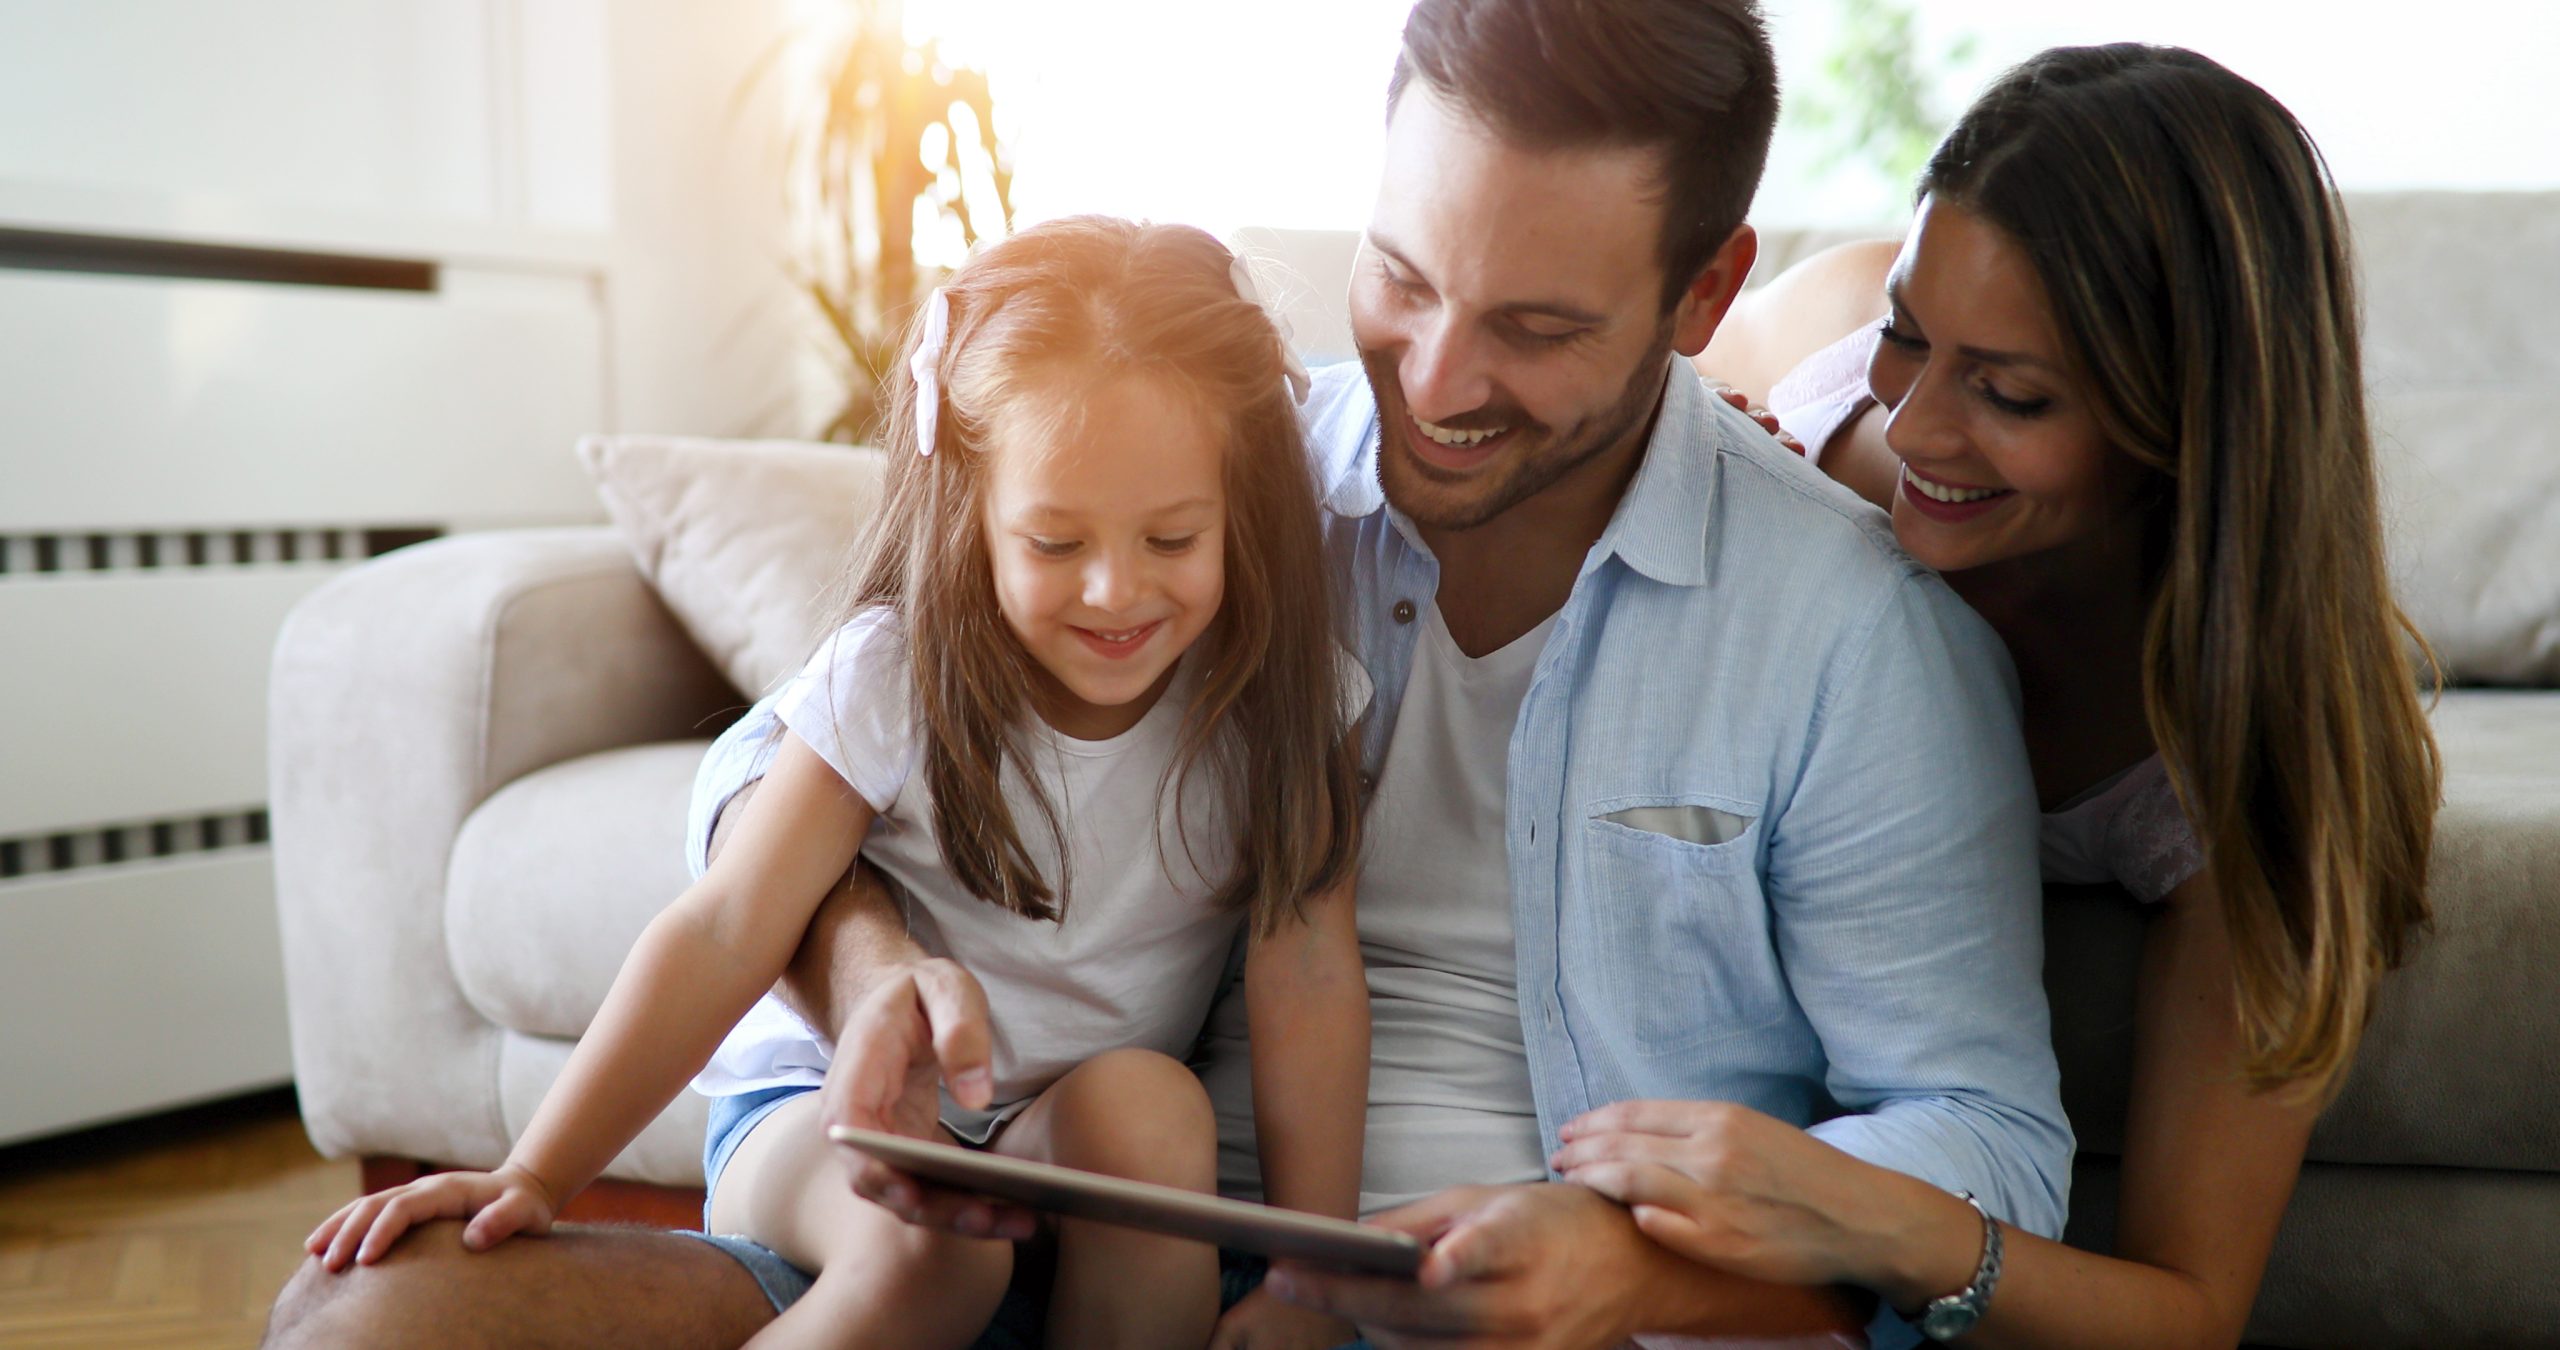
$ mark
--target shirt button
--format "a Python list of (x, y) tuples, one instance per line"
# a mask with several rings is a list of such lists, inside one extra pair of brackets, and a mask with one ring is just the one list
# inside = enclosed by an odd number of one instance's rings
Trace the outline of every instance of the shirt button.
[(1359, 789), (1364, 793), (1375, 791), (1376, 779), (1374, 775), (1364, 770), (1357, 774), (1356, 779)]
[(1394, 620), (1398, 625), (1409, 624), (1415, 619), (1417, 611), (1413, 602), (1408, 599), (1397, 601), (1391, 612)]

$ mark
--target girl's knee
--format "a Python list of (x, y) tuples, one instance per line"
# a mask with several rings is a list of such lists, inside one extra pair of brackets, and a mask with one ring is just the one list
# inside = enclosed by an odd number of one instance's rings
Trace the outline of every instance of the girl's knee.
[(1122, 1049), (1107, 1052), (1077, 1067), (1049, 1090), (1057, 1097), (1050, 1109), (1053, 1149), (1060, 1163), (1116, 1175), (1205, 1190), (1215, 1186), (1216, 1122), (1207, 1094), (1191, 1070), (1173, 1058), (1151, 1050)]

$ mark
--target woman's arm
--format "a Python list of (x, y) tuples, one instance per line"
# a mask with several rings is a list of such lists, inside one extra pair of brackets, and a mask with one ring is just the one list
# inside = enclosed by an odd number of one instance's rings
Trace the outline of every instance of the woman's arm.
[[(2312, 1104), (2254, 1091), (2241, 1079), (2229, 951), (2208, 882), (2199, 877), (2174, 892), (2147, 924), (2138, 983), (2136, 1052), (2115, 1257), (2100, 1256), (2004, 1227), (2005, 1267), (1984, 1319), (1960, 1342), (1969, 1346), (2087, 1348), (2237, 1345), (2318, 1112)], [(1962, 1200), (1921, 1182), (1856, 1161), (1767, 1118), (1710, 1103), (1627, 1103), (1568, 1124), (1560, 1170), (1632, 1206), (1645, 1233), (1703, 1262), (1768, 1279), (1847, 1282), (1873, 1288), (1905, 1313), (1970, 1284), (1981, 1249), (1981, 1220)]]
[[(2175, 891), (2147, 923), (2137, 989), (2135, 1060), (2113, 1259), (2011, 1233), (2007, 1271), (1983, 1321), (1964, 1343), (1992, 1347), (2231, 1347), (2239, 1343), (2319, 1109), (2291, 1093), (2254, 1091), (2241, 1077), (2233, 974), (2225, 927), (2208, 880), (2200, 875)], [(1909, 1286), (1892, 1296), (1906, 1309), (1964, 1286), (1969, 1269), (1946, 1287)]]
[(1808, 357), (1885, 314), (1884, 281), (1899, 247), (1898, 241), (1872, 240), (1835, 246), (1800, 261), (1764, 285), (1739, 296), (1694, 365), (1705, 376), (1731, 385), (1764, 406), (1772, 387)]

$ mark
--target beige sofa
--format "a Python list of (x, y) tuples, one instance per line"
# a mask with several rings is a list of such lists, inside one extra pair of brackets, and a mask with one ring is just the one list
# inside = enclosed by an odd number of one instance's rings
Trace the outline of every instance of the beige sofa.
[[(701, 748), (775, 664), (720, 624), (718, 597), (676, 587), (668, 548), (595, 527), (463, 536), (394, 553), (326, 586), (295, 610), (281, 638), (274, 672), (273, 814), (297, 1074), (310, 1133), (325, 1153), (476, 1166), (499, 1161), (594, 1012), (629, 942), (684, 882), (681, 831)], [(2560, 771), (2560, 196), (2363, 198), (2354, 205), (2370, 278), (2373, 378), (2390, 445), (2394, 560), (2413, 610), (2462, 676), (2527, 687), (2451, 691), (2435, 716), (2450, 770), (2433, 880), (2440, 929), (2388, 991), (2354, 1078), (2317, 1133), (2249, 1334), (2263, 1345), (2436, 1347), (2560, 1342)], [(2103, 1247), (2112, 1224), (2138, 915), (2120, 896), (2056, 892), (2049, 902), (2049, 978), (2070, 1111), (2081, 1138), (2072, 1237)], [(702, 1105), (688, 1094), (615, 1163), (613, 1177), (698, 1186)], [(643, 573), (644, 563), (688, 613), (681, 623)], [(732, 557), (733, 573), (772, 588), (772, 576)], [(1770, 251), (1781, 259), (1819, 241), (1780, 237)]]

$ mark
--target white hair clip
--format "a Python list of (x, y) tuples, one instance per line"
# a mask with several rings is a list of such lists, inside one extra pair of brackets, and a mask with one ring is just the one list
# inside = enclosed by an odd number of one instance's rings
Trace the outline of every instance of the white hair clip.
[[(1311, 393), (1311, 378), (1304, 364), (1284, 340), (1280, 344), (1284, 362), (1285, 378), (1295, 401), (1303, 406)], [(1245, 255), (1238, 253), (1233, 255), (1230, 272), (1232, 284), (1240, 297), (1259, 307), (1265, 308), (1252, 278), (1251, 270)]]
[(925, 330), (908, 363), (916, 388), (916, 424), (919, 456), (931, 457), (937, 442), (941, 396), (939, 366), (948, 336), (950, 305), (946, 288), (937, 287), (927, 301)]

